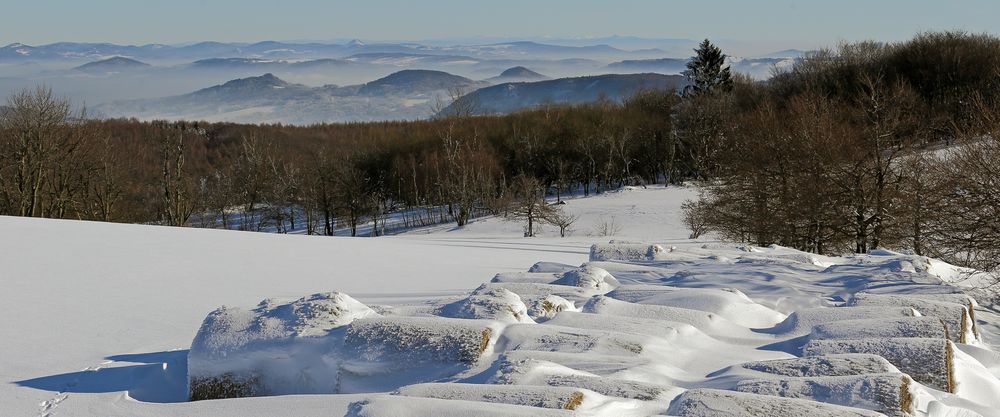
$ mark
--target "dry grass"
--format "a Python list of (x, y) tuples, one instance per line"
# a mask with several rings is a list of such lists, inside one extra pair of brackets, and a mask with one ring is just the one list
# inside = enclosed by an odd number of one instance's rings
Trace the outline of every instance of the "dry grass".
[(976, 324), (975, 311), (974, 307), (971, 300), (967, 305), (970, 321), (971, 320), (972, 332), (977, 338), (979, 334), (978, 329)]
[(966, 335), (969, 333), (970, 326), (969, 322), (970, 320), (968, 312), (963, 312), (961, 319), (961, 324), (960, 326), (961, 330), (961, 334), (959, 336), (959, 343), (968, 343)]
[(580, 392), (574, 392), (570, 398), (567, 401), (563, 408), (567, 410), (574, 410), (581, 405), (584, 399), (584, 395)]
[(945, 342), (945, 357), (947, 377), (947, 391), (950, 393), (956, 393), (957, 385), (955, 378), (954, 363), (953, 356), (954, 358), (953, 344), (947, 340)]
[(900, 391), (899, 396), (900, 402), (899, 406), (901, 411), (908, 414), (913, 414), (913, 399), (912, 395), (910, 391), (910, 385), (912, 381), (908, 376), (904, 375), (902, 377), (902, 382), (900, 386)]
[(487, 328), (482, 331), (482, 337), (478, 351), (480, 357), (484, 352), (485, 352), (489, 344), (492, 333), (492, 330), (489, 328)]

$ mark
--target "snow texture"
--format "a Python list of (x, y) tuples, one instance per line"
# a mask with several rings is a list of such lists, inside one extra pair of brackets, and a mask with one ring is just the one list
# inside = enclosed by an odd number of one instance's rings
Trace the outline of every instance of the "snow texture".
[(948, 332), (942, 320), (936, 317), (918, 317), (887, 319), (873, 319), (847, 320), (815, 325), (810, 334), (810, 339), (857, 339), (880, 338), (931, 338), (948, 339)]
[(884, 414), (872, 411), (827, 404), (807, 400), (707, 389), (695, 389), (686, 391), (673, 401), (670, 408), (670, 415), (685, 417), (799, 417), (805, 416), (816, 417), (863, 417), (884, 416)]
[(960, 304), (930, 299), (912, 297), (904, 295), (892, 295), (861, 293), (856, 293), (848, 304), (852, 306), (870, 306), (874, 305), (889, 306), (900, 306), (913, 308), (923, 315), (936, 317), (944, 321), (948, 329), (952, 341), (963, 343), (968, 343), (978, 339), (974, 328), (972, 319), (965, 304)]
[(390, 361), (401, 366), (424, 362), (448, 362), (472, 364), (478, 361), (486, 351), (496, 331), (494, 323), (487, 321), (423, 317), (389, 317), (356, 320), (348, 329), (344, 343), (348, 348), (352, 348), (360, 358), (369, 361)]
[(954, 345), (950, 341), (943, 339), (911, 338), (894, 338), (890, 339), (858, 339), (812, 340), (803, 349), (804, 355), (809, 356), (843, 353), (864, 353), (880, 355), (916, 381), (946, 392), (954, 392), (956, 382), (953, 372), (953, 359)]
[(451, 383), (434, 383), (430, 384), (417, 384), (404, 387), (399, 390), (399, 394), (405, 396), (457, 400), (476, 401), (490, 403), (499, 403), (556, 409), (577, 409), (585, 400), (587, 396), (595, 396), (593, 392), (570, 387), (562, 387), (498, 385)]
[(833, 354), (829, 355), (811, 356), (796, 358), (765, 361), (748, 362), (740, 365), (742, 368), (775, 375), (794, 377), (841, 376), (871, 374), (877, 374), (898, 372), (897, 368), (880, 356), (871, 354)]
[(612, 241), (606, 244), (595, 244), (591, 246), (590, 253), (590, 261), (651, 261), (656, 260), (663, 254), (667, 252), (661, 245), (652, 244)]
[(756, 379), (739, 381), (736, 387), (736, 391), (789, 398), (807, 399), (832, 404), (868, 409), (891, 415), (907, 415), (913, 411), (913, 404), (909, 377), (898, 373), (894, 374), (874, 374), (843, 376), (805, 377)]

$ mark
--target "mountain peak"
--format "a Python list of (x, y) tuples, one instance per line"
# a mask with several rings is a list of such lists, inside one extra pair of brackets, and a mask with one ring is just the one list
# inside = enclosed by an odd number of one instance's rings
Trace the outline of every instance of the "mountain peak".
[(260, 76), (249, 77), (232, 80), (223, 84), (218, 88), (229, 90), (242, 89), (259, 89), (280, 87), (284, 87), (290, 85), (287, 82), (277, 77), (271, 73), (267, 73)]
[(359, 39), (352, 39), (351, 41), (347, 42), (346, 46), (351, 47), (363, 47), (367, 45)]
[(522, 78), (539, 79), (543, 79), (548, 78), (543, 75), (527, 68), (522, 66), (516, 66), (503, 71), (500, 75), (500, 77), (507, 78)]
[(133, 69), (149, 67), (150, 65), (146, 63), (130, 58), (122, 56), (114, 56), (114, 57), (87, 63), (73, 68), (80, 71), (116, 71)]
[(361, 89), (362, 94), (384, 94), (391, 91), (399, 92), (416, 91), (445, 90), (456, 87), (472, 86), (475, 82), (466, 78), (441, 71), (408, 69), (396, 72), (384, 77), (365, 84)]

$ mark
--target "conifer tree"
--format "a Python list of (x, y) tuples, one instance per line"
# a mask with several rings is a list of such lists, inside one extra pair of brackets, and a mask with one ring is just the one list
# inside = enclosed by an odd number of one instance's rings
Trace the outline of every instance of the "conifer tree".
[(695, 51), (696, 55), (687, 65), (687, 69), (684, 73), (691, 83), (685, 90), (685, 94), (697, 94), (715, 91), (719, 89), (727, 92), (732, 86), (732, 78), (729, 66), (723, 67), (727, 56), (722, 53), (721, 49), (714, 45), (706, 38)]

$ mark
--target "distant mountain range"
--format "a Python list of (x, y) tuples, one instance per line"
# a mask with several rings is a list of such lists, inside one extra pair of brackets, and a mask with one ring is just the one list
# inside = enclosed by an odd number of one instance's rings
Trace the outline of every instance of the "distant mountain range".
[(435, 105), (448, 97), (449, 91), (469, 91), (490, 84), (438, 71), (424, 70), (403, 70), (365, 84), (340, 87), (333, 85), (314, 87), (288, 82), (270, 73), (259, 76), (238, 79), (183, 95), (151, 99), (117, 101), (97, 106), (96, 112), (106, 117), (134, 117), (142, 119), (180, 119), (258, 123), (271, 123), (310, 124), (328, 122), (421, 119), (431, 116)]
[[(507, 82), (492, 86), (488, 81), (476, 81), (444, 72), (427, 70), (403, 70), (365, 84), (341, 87), (331, 85), (316, 87), (287, 82), (270, 73), (259, 76), (238, 79), (183, 95), (152, 99), (118, 101), (97, 106), (96, 112), (106, 117), (135, 117), (141, 119), (179, 119), (235, 122), (309, 124), (331, 122), (418, 119), (431, 117), (442, 104), (447, 104), (455, 91), (471, 91), (441, 113), (445, 114), (463, 103), (475, 103), (475, 113), (505, 113), (544, 104), (577, 104), (605, 99), (619, 101), (641, 89), (660, 89), (681, 88), (685, 82), (684, 77), (654, 74), (607, 75), (526, 82)], [(523, 78), (540, 79), (545, 77), (527, 68), (515, 67), (492, 79)]]
[[(355, 121), (426, 118), (460, 92), (468, 94), (486, 112), (504, 112), (546, 103), (581, 103), (603, 96), (618, 100), (645, 83), (652, 87), (676, 86), (680, 81), (661, 76), (681, 74), (697, 42), (683, 39), (649, 39), (617, 36), (604, 38), (556, 39), (541, 42), (482, 39), (468, 41), (368, 42), (357, 40), (333, 42), (278, 42), (236, 43), (202, 42), (179, 45), (127, 45), (63, 42), (37, 46), (14, 44), (0, 47), (0, 94), (45, 84), (78, 106), (113, 117), (222, 120), (244, 122), (277, 122), (303, 124), (328, 121)], [(785, 50), (754, 58), (729, 58), (732, 69), (765, 80), (776, 69), (788, 68), (806, 51)]]
[(665, 51), (652, 48), (641, 49), (633, 51), (616, 48), (605, 44), (578, 46), (554, 45), (528, 41), (505, 42), (492, 44), (435, 46), (412, 43), (367, 43), (355, 40), (343, 44), (329, 43), (299, 43), (268, 41), (253, 43), (236, 43), (202, 42), (186, 45), (174, 45), (152, 44), (137, 46), (106, 43), (84, 43), (64, 42), (35, 46), (16, 43), (0, 47), (0, 59), (9, 61), (54, 60), (84, 61), (119, 56), (142, 60), (170, 60), (226, 57), (281, 59), (340, 58), (363, 53), (416, 53), (428, 55), (470, 55), (483, 58), (507, 57), (534, 58), (640, 56), (663, 55)]

